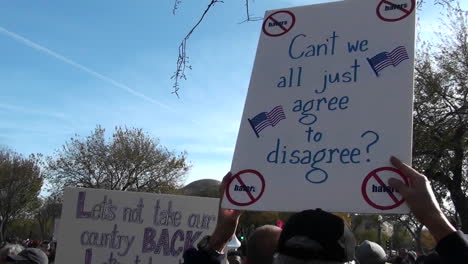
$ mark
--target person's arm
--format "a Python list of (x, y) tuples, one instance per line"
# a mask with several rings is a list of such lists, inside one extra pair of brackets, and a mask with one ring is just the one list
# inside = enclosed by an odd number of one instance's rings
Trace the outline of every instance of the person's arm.
[(408, 178), (410, 185), (408, 186), (398, 179), (391, 178), (388, 183), (400, 193), (406, 201), (411, 211), (420, 222), (426, 226), (437, 242), (436, 249), (442, 258), (448, 263), (468, 263), (468, 243), (463, 237), (450, 223), (441, 210), (430, 185), (430, 183), (426, 176), (413, 169), (393, 156), (390, 161), (397, 168)]
[(228, 182), (233, 175), (229, 172), (223, 179), (219, 189), (221, 197), (219, 207), (217, 222), (215, 229), (211, 236), (203, 238), (201, 242), (197, 246), (198, 250), (193, 248), (186, 251), (183, 256), (184, 260), (184, 264), (218, 264), (222, 262), (223, 258), (222, 254), (227, 244), (235, 233), (242, 211), (221, 208), (222, 198), (224, 195), (224, 191)]
[(221, 208), (222, 198), (224, 194), (225, 189), (228, 182), (233, 175), (229, 172), (223, 179), (221, 184), (219, 190), (221, 197), (219, 207), (217, 222), (215, 229), (213, 233), (210, 238), (209, 244), (209, 248), (213, 249), (219, 252), (222, 252), (236, 231), (237, 227), (242, 211), (229, 209), (225, 209)]

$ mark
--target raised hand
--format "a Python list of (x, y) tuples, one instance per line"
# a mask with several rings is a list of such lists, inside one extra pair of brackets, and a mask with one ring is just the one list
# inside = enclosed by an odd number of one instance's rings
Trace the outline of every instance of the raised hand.
[(218, 215), (216, 227), (210, 239), (209, 246), (219, 252), (223, 250), (231, 238), (235, 233), (242, 211), (229, 209), (225, 209), (221, 208), (222, 199), (224, 196), (224, 192), (227, 184), (233, 175), (229, 171), (224, 177), (219, 188), (219, 191), (221, 199), (220, 199)]
[(422, 174), (405, 164), (395, 157), (391, 157), (390, 162), (405, 175), (409, 179), (410, 185), (408, 186), (398, 179), (393, 178), (389, 179), (389, 185), (397, 190), (405, 199), (412, 212), (419, 221), (426, 226), (437, 241), (438, 241), (447, 235), (455, 231), (455, 229), (450, 223), (441, 210), (433, 192), (429, 181), (426, 176)]

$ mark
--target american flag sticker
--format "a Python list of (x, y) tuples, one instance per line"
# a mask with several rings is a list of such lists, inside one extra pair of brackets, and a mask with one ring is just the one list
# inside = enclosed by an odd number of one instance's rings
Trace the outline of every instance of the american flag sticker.
[(278, 106), (274, 107), (271, 111), (267, 112), (262, 112), (256, 115), (252, 118), (248, 120), (254, 132), (257, 137), (258, 138), (261, 131), (267, 127), (271, 126), (272, 127), (276, 126), (281, 120), (286, 119), (282, 106)]
[(380, 71), (381, 71), (387, 67), (390, 66), (396, 67), (398, 65), (403, 61), (409, 59), (408, 53), (407, 52), (404, 46), (399, 46), (390, 52), (381, 52), (371, 58), (367, 58), (367, 60), (377, 77), (379, 76)]

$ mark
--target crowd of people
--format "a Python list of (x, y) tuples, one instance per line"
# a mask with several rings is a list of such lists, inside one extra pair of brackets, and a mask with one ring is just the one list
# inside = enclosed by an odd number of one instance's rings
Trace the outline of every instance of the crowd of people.
[[(319, 209), (302, 211), (291, 216), (282, 228), (268, 225), (257, 228), (248, 239), (246, 254), (242, 257), (231, 253), (227, 255), (229, 264), (337, 264), (346, 263), (373, 264), (396, 263), (400, 264), (421, 263), (445, 263), (449, 264), (468, 263), (468, 241), (465, 235), (461, 231), (457, 231), (442, 212), (436, 200), (429, 181), (426, 176), (413, 169), (393, 156), (390, 161), (398, 169), (409, 179), (409, 186), (397, 179), (390, 179), (388, 185), (396, 189), (405, 199), (411, 211), (420, 222), (425, 225), (437, 243), (433, 252), (427, 255), (418, 255), (412, 251), (400, 250), (396, 256), (390, 257), (380, 245), (371, 241), (363, 241), (358, 246), (351, 230), (343, 219), (335, 215)], [(220, 264), (226, 261), (225, 251), (227, 243), (235, 234), (242, 211), (220, 208), (216, 228), (212, 234), (203, 238), (196, 247), (184, 251), (184, 264)], [(220, 191), (224, 191), (225, 185), (232, 176), (229, 172), (221, 184)]]
[(33, 240), (29, 240), (21, 241), (17, 239), (8, 239), (0, 246), (0, 264), (8, 264), (12, 263), (19, 264), (43, 264), (54, 263), (56, 247), (56, 242)]
[[(243, 211), (219, 208), (217, 223), (214, 231), (210, 236), (206, 236), (197, 244), (197, 248), (190, 248), (183, 253), (184, 264), (340, 264), (345, 263), (368, 264), (383, 264), (387, 263), (404, 264), (411, 264), (468, 263), (468, 241), (465, 235), (461, 231), (457, 231), (443, 214), (436, 200), (428, 179), (423, 175), (392, 156), (391, 163), (403, 173), (409, 180), (409, 186), (396, 179), (390, 179), (388, 184), (399, 192), (405, 199), (411, 211), (420, 222), (427, 227), (437, 243), (433, 252), (427, 255), (419, 255), (412, 251), (401, 250), (394, 256), (388, 256), (383, 248), (379, 244), (367, 240), (357, 244), (353, 234), (346, 222), (341, 218), (335, 215), (319, 209), (306, 210), (292, 215), (282, 228), (272, 225), (264, 225), (254, 230), (248, 239), (245, 256), (241, 256), (235, 252), (225, 252), (228, 243), (235, 234)], [(16, 263), (21, 264), (46, 264), (54, 262), (56, 244), (45, 241), (27, 241), (22, 242), (14, 241), (9, 241), (0, 247), (0, 264)], [(233, 175), (228, 173), (224, 178), (220, 187), (220, 192), (224, 191), (226, 184)]]

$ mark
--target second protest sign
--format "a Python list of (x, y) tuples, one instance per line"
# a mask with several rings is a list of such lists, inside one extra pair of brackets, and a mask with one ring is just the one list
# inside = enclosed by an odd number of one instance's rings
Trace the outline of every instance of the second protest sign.
[(91, 189), (73, 188), (65, 191), (60, 230), (58, 236), (57, 263), (82, 264), (104, 263), (109, 264), (123, 263), (134, 264), (154, 264), (158, 263), (177, 264), (182, 262), (183, 251), (196, 246), (203, 237), (211, 234), (216, 225), (219, 199), (197, 197), (114, 191)]

